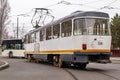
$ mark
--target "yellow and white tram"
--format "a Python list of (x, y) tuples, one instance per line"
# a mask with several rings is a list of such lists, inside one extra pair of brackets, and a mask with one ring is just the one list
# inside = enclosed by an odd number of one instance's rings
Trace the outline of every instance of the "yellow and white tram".
[(39, 61), (46, 61), (53, 62), (54, 65), (60, 67), (64, 66), (62, 65), (72, 64), (81, 68), (85, 68), (88, 63), (90, 62), (94, 62), (109, 63), (110, 61), (110, 57), (111, 53), (110, 49), (111, 45), (111, 38), (109, 22), (109, 16), (107, 13), (91, 11), (82, 12), (80, 11), (76, 11), (69, 15), (53, 22), (46, 25), (38, 28), (31, 31), (27, 34), (25, 36), (25, 53), (27, 57), (28, 61), (30, 61), (33, 59)]

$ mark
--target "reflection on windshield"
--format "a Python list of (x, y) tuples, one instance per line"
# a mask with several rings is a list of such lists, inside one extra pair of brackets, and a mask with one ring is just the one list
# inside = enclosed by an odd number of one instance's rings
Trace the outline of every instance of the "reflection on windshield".
[(73, 29), (74, 33), (73, 31), (74, 35), (109, 35), (108, 21), (109, 20), (103, 19), (94, 19), (86, 18), (88, 19), (78, 18), (80, 19), (75, 19), (74, 22), (74, 31)]

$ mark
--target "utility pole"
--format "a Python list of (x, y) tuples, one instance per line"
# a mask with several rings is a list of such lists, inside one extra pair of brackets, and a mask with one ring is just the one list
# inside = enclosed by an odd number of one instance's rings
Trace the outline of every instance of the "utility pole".
[(19, 18), (17, 16), (17, 40), (19, 36), (18, 37), (19, 31)]
[(12, 23), (13, 28), (14, 38), (15, 40), (15, 30), (14, 23)]

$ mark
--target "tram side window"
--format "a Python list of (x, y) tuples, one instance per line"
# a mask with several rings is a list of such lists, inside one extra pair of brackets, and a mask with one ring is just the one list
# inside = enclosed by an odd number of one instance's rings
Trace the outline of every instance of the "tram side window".
[(30, 36), (29, 34), (27, 39), (29, 40), (27, 40), (29, 44), (30, 42)]
[(83, 35), (84, 33), (84, 36), (87, 32), (87, 30), (85, 26), (85, 19), (79, 18), (80, 19), (75, 19), (74, 22), (73, 34), (76, 35)]
[(56, 24), (58, 25), (53, 26), (53, 38), (55, 39), (60, 37), (60, 24)]
[(47, 27), (46, 30), (46, 40), (48, 40), (52, 38), (51, 33), (51, 27)]
[(31, 33), (29, 37), (30, 41), (29, 39), (30, 42), (29, 43), (33, 42), (32, 41), (31, 37)]
[(25, 35), (25, 43), (29, 43), (29, 35)]
[(70, 20), (62, 23), (62, 28), (61, 26), (62, 31), (61, 34), (62, 32), (61, 36), (63, 37), (66, 37), (71, 36), (72, 28), (72, 20)]
[(36, 31), (34, 34), (34, 42), (36, 42)]
[(24, 43), (25, 42), (26, 43), (30, 43), (30, 40), (29, 35), (25, 35)]
[(24, 42), (24, 43), (28, 43), (28, 35), (25, 35)]
[(39, 41), (39, 31), (37, 31), (36, 34), (36, 41)]
[(43, 41), (45, 38), (45, 29), (46, 28), (40, 30), (40, 41)]
[(33, 32), (30, 36), (30, 43), (33, 43), (35, 38), (35, 34)]

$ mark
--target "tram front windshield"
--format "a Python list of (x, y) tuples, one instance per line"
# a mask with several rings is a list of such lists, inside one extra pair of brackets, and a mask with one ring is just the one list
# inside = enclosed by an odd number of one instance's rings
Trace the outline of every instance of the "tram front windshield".
[(110, 32), (108, 22), (109, 22), (108, 19), (104, 19), (92, 18), (94, 19), (90, 18), (85, 18), (87, 19), (81, 18), (77, 18), (79, 19), (75, 19), (74, 22), (74, 28), (73, 32), (74, 30), (74, 35), (104, 35), (102, 36), (106, 35), (110, 35)]

